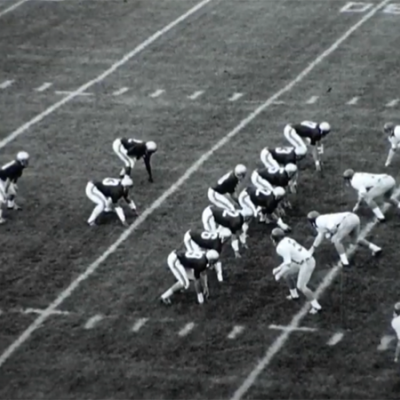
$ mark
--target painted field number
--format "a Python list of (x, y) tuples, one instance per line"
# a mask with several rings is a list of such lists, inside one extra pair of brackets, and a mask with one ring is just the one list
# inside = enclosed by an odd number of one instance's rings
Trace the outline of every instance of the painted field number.
[[(374, 5), (373, 3), (359, 2), (349, 2), (343, 6), (340, 10), (340, 12), (345, 13), (364, 13), (372, 8)], [(387, 14), (396, 15), (400, 15), (400, 3), (392, 3), (387, 5), (382, 9), (382, 13)]]

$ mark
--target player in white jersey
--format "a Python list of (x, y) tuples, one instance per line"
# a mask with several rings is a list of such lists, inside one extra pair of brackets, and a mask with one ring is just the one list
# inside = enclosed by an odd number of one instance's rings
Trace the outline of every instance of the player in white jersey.
[(343, 243), (343, 241), (346, 237), (350, 237), (355, 244), (359, 244), (370, 249), (375, 256), (383, 250), (381, 248), (363, 238), (360, 238), (360, 218), (355, 214), (351, 212), (344, 212), (321, 215), (316, 211), (312, 211), (308, 213), (307, 217), (311, 224), (317, 230), (317, 236), (310, 250), (309, 250), (312, 255), (323, 241), (324, 237), (333, 243), (339, 255), (341, 261), (344, 266), (348, 266), (349, 263)]
[(391, 163), (396, 152), (400, 145), (400, 125), (396, 125), (390, 122), (389, 122), (384, 125), (384, 133), (390, 135), (388, 136), (388, 140), (390, 143), (391, 147), (389, 151), (387, 159), (385, 163), (385, 167), (388, 167)]
[[(316, 314), (321, 308), (321, 306), (313, 293), (307, 286), (310, 280), (316, 265), (315, 259), (309, 251), (293, 239), (286, 237), (284, 231), (279, 228), (274, 228), (271, 234), (271, 238), (276, 248), (277, 254), (283, 258), (283, 263), (273, 270), (274, 277), (278, 281), (283, 277), (289, 285), (291, 299), (298, 299), (298, 294), (297, 289), (303, 293), (311, 305), (310, 314)], [(294, 281), (294, 276), (297, 275), (297, 282)]]
[(395, 353), (394, 362), (398, 362), (400, 354), (400, 302), (399, 302), (395, 304), (394, 309), (393, 318), (391, 322), (391, 325), (396, 334), (397, 342)]
[(356, 212), (363, 201), (369, 206), (379, 221), (384, 221), (385, 217), (383, 214), (376, 201), (379, 198), (383, 197), (396, 207), (400, 209), (400, 202), (395, 198), (396, 181), (392, 176), (385, 174), (376, 174), (356, 172), (351, 169), (349, 169), (344, 172), (343, 177), (345, 180), (346, 184), (354, 188), (358, 193), (358, 200), (352, 212)]

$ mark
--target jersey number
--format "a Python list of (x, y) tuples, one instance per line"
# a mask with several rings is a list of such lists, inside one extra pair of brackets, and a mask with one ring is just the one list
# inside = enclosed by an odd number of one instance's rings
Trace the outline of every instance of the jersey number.
[(186, 252), (185, 256), (188, 258), (195, 259), (202, 259), (203, 255), (202, 253), (190, 252)]
[(313, 129), (317, 128), (317, 124), (314, 122), (308, 121), (304, 121), (300, 124), (303, 126)]
[(240, 215), (238, 211), (232, 211), (224, 210), (222, 216), (225, 217), (229, 216), (230, 217), (234, 218), (239, 216)]
[(207, 232), (202, 232), (201, 234), (201, 238), (207, 240), (214, 240), (218, 238), (218, 234), (217, 233)]
[(289, 154), (293, 151), (292, 150), (291, 148), (287, 148), (279, 147), (275, 149), (275, 152), (278, 154)]
[(101, 182), (105, 185), (108, 186), (118, 186), (120, 183), (121, 182), (117, 179), (113, 178), (106, 178)]
[(278, 173), (281, 169), (276, 167), (270, 167), (272, 168), (268, 168), (268, 173), (270, 174), (274, 174)]

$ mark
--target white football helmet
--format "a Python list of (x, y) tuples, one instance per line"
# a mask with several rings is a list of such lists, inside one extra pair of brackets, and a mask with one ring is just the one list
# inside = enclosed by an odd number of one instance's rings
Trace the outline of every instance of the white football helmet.
[(223, 241), (225, 241), (231, 237), (232, 233), (230, 229), (223, 227), (218, 231), (218, 234), (219, 238)]
[(288, 163), (284, 168), (286, 172), (287, 172), (290, 177), (296, 174), (298, 170), (297, 166), (295, 164), (291, 163)]
[(121, 179), (121, 185), (125, 187), (129, 187), (133, 186), (133, 182), (131, 178), (127, 175), (123, 175), (125, 176)]
[(273, 188), (273, 193), (275, 197), (279, 199), (280, 198), (284, 197), (286, 193), (284, 188), (280, 187), (277, 187)]
[(319, 124), (319, 128), (321, 131), (322, 132), (326, 134), (330, 132), (331, 128), (330, 124), (327, 122), (322, 122)]
[(206, 258), (207, 258), (209, 262), (216, 261), (219, 259), (219, 253), (215, 250), (208, 250), (206, 253)]
[(146, 143), (146, 148), (148, 152), (155, 152), (157, 150), (157, 146), (155, 142), (153, 141), (149, 141), (147, 142)]
[(29, 158), (29, 154), (25, 151), (21, 151), (17, 153), (16, 159), (19, 161), (27, 161)]
[(243, 178), (246, 174), (247, 173), (247, 169), (244, 165), (240, 164), (237, 164), (234, 170), (235, 175), (239, 178)]

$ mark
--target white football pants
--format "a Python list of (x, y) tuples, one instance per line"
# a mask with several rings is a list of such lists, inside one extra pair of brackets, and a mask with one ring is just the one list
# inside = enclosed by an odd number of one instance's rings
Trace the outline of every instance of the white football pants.
[(96, 204), (96, 206), (92, 212), (87, 222), (89, 224), (93, 223), (100, 214), (108, 208), (108, 205), (109, 201), (104, 195), (104, 194), (99, 191), (92, 182), (88, 182), (87, 186), (86, 187), (86, 194), (89, 199), (94, 203)]
[(258, 210), (256, 206), (255, 206), (246, 190), (243, 190), (240, 194), (238, 200), (239, 203), (241, 207), (246, 213), (246, 215), (252, 213), (255, 218), (258, 214)]
[(184, 289), (188, 289), (190, 285), (190, 281), (194, 279), (194, 273), (192, 269), (185, 269), (183, 265), (179, 261), (175, 252), (171, 252), (168, 257), (167, 262), (169, 268), (177, 280), (183, 287)]
[(257, 170), (254, 170), (251, 176), (251, 181), (254, 186), (259, 189), (265, 191), (271, 191), (273, 190), (273, 186), (266, 180), (264, 179), (258, 174)]
[(136, 159), (134, 158), (129, 157), (126, 150), (122, 144), (120, 139), (116, 139), (113, 143), (113, 150), (123, 163), (124, 163), (125, 167), (133, 169)]
[(385, 175), (379, 180), (378, 181), (375, 186), (368, 191), (364, 198), (368, 205), (370, 201), (371, 201), (388, 193), (389, 192), (393, 191), (396, 186), (396, 182), (394, 178), (393, 177), (389, 175)]
[(210, 232), (217, 232), (219, 228), (219, 227), (216, 223), (210, 206), (204, 209), (202, 215), (202, 222), (204, 230)]
[(190, 230), (186, 232), (184, 236), (184, 244), (187, 250), (187, 251), (194, 252), (201, 252), (202, 250), (198, 245), (198, 244), (193, 241), (190, 234)]
[(232, 201), (228, 199), (228, 197), (224, 195), (217, 192), (211, 188), (209, 188), (208, 191), (208, 198), (211, 203), (216, 206), (220, 208), (228, 210), (233, 211), (235, 210), (235, 206), (232, 202)]
[(288, 141), (295, 149), (295, 151), (298, 156), (302, 156), (306, 154), (307, 152), (307, 146), (305, 142), (290, 125), (286, 125), (284, 129), (284, 135), (285, 137)]
[(273, 157), (269, 151), (268, 148), (264, 148), (261, 152), (260, 155), (260, 159), (263, 164), (265, 167), (266, 168), (280, 168), (280, 166), (276, 160)]

